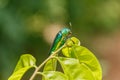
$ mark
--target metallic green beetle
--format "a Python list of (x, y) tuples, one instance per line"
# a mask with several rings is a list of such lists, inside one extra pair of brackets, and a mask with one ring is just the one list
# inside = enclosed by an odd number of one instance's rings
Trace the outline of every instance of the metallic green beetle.
[(51, 53), (55, 51), (58, 49), (63, 46), (66, 41), (70, 36), (72, 32), (71, 31), (69, 28), (64, 28), (58, 32), (55, 38), (49, 53), (49, 55), (53, 54)]

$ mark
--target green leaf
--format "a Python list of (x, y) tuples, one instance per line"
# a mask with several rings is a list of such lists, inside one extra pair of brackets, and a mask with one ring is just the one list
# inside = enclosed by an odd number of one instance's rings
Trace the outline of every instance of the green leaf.
[(83, 64), (91, 70), (93, 75), (94, 75), (95, 79), (96, 80), (102, 80), (102, 70), (99, 62), (92, 52), (90, 51), (86, 48), (81, 46), (76, 45), (72, 45), (74, 46), (64, 48), (62, 51), (65, 56), (73, 58), (78, 59), (80, 64), (82, 63)]
[(44, 67), (43, 71), (55, 71), (56, 70), (57, 60), (52, 58), (53, 59), (51, 59), (48, 61), (46, 63)]
[(14, 71), (14, 72), (22, 68), (30, 66), (36, 66), (36, 60), (32, 55), (28, 54), (25, 54), (21, 56), (18, 62)]
[(25, 54), (21, 56), (19, 60), (13, 73), (9, 78), (8, 80), (20, 80), (25, 73), (27, 71), (31, 68), (36, 66), (36, 60), (32, 55), (28, 54)]
[(94, 77), (95, 75), (96, 80), (102, 80), (102, 70), (99, 62), (92, 52), (87, 49), (87, 48), (80, 46), (73, 46), (74, 52), (77, 58), (79, 59), (80, 63), (84, 63), (86, 66), (90, 68), (93, 73)]
[(68, 76), (69, 80), (95, 80), (94, 76), (93, 75), (91, 70), (83, 64), (80, 64), (78, 59), (70, 58), (58, 57), (58, 61), (59, 61), (65, 74)]
[[(43, 72), (48, 71), (55, 71), (57, 66), (57, 60), (53, 58), (48, 61), (46, 63), (44, 67)], [(43, 78), (42, 76), (42, 80), (45, 80)]]
[(8, 80), (21, 80), (21, 79), (25, 72), (31, 68), (33, 67), (31, 66), (23, 68), (22, 68), (15, 72), (10, 76)]
[(43, 72), (44, 78), (43, 80), (68, 80), (68, 77), (64, 74), (62, 72), (54, 71), (45, 71)]
[(75, 45), (78, 46), (80, 46), (80, 42), (79, 39), (76, 38), (76, 37), (72, 37), (66, 41), (66, 45), (68, 45), (66, 47), (62, 49), (63, 55), (65, 55), (67, 57), (73, 57), (71, 58), (75, 57), (75, 54), (72, 54), (72, 49), (71, 51), (72, 48), (71, 47)]
[(66, 45), (70, 47), (70, 46), (75, 45), (79, 45), (80, 47), (80, 40), (75, 37), (72, 37), (66, 41)]

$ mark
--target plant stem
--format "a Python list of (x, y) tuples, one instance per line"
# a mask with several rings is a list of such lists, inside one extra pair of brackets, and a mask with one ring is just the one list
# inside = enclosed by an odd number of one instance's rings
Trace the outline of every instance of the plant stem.
[(37, 74), (37, 73), (47, 61), (54, 57), (62, 48), (66, 46), (65, 43), (64, 45), (54, 52), (45, 60), (44, 60), (42, 64), (41, 64), (37, 67), (36, 68), (33, 74), (30, 78), (29, 80), (33, 80)]

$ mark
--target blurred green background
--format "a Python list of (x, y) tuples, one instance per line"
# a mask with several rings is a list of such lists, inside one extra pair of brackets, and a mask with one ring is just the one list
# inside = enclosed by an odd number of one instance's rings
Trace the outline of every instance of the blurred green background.
[[(120, 58), (119, 60), (120, 54), (120, 27), (119, 29), (120, 23), (120, 1), (118, 0), (0, 0), (0, 80), (7, 80), (10, 75), (11, 75), (20, 56), (21, 55), (27, 53), (32, 54), (37, 60), (37, 64), (39, 64), (46, 58), (47, 58), (49, 50), (56, 33), (62, 28), (67, 26), (68, 27), (72, 30), (73, 36), (79, 38), (83, 46), (84, 46), (90, 49), (97, 57), (99, 59), (103, 69), (103, 80), (119, 80), (120, 70)], [(71, 25), (73, 26), (69, 26), (69, 23), (73, 24)]]

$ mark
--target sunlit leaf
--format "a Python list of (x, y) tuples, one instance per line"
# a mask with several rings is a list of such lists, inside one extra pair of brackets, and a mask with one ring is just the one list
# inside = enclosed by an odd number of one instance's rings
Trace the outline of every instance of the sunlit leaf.
[(68, 77), (64, 74), (62, 72), (54, 71), (45, 71), (44, 73), (43, 71), (44, 79), (42, 80), (68, 80)]
[(48, 61), (47, 62), (44, 67), (44, 70), (42, 71), (55, 71), (57, 66), (56, 66), (57, 64), (57, 60), (55, 59), (51, 59)]
[(67, 47), (68, 46), (79, 45), (81, 44), (79, 39), (76, 38), (76, 37), (73, 37), (69, 38), (66, 42)]
[(25, 67), (18, 70), (11, 75), (8, 80), (21, 80), (22, 77), (25, 73), (27, 71), (31, 68), (33, 67), (31, 66), (27, 67)]
[(62, 51), (65, 56), (73, 58), (78, 59), (80, 64), (82, 63), (83, 64), (91, 70), (93, 75), (94, 75), (95, 79), (97, 80), (101, 80), (102, 78), (102, 70), (99, 62), (92, 52), (90, 51), (86, 48), (81, 46), (76, 45), (72, 45), (74, 46), (64, 48)]
[(8, 80), (20, 80), (25, 73), (27, 71), (31, 68), (36, 66), (36, 60), (32, 55), (28, 54), (25, 54), (21, 56), (19, 60), (13, 73), (9, 78)]
[(84, 63), (92, 72), (94, 76), (96, 79), (97, 80), (102, 80), (102, 70), (99, 62), (92, 52), (87, 49), (87, 48), (80, 46), (73, 46), (72, 49), (74, 53), (76, 56), (76, 58), (78, 58), (80, 63)]
[(83, 64), (80, 64), (78, 59), (70, 58), (59, 57), (58, 60), (60, 63), (65, 74), (68, 76), (69, 80), (95, 80), (94, 76), (93, 75), (91, 70)]

